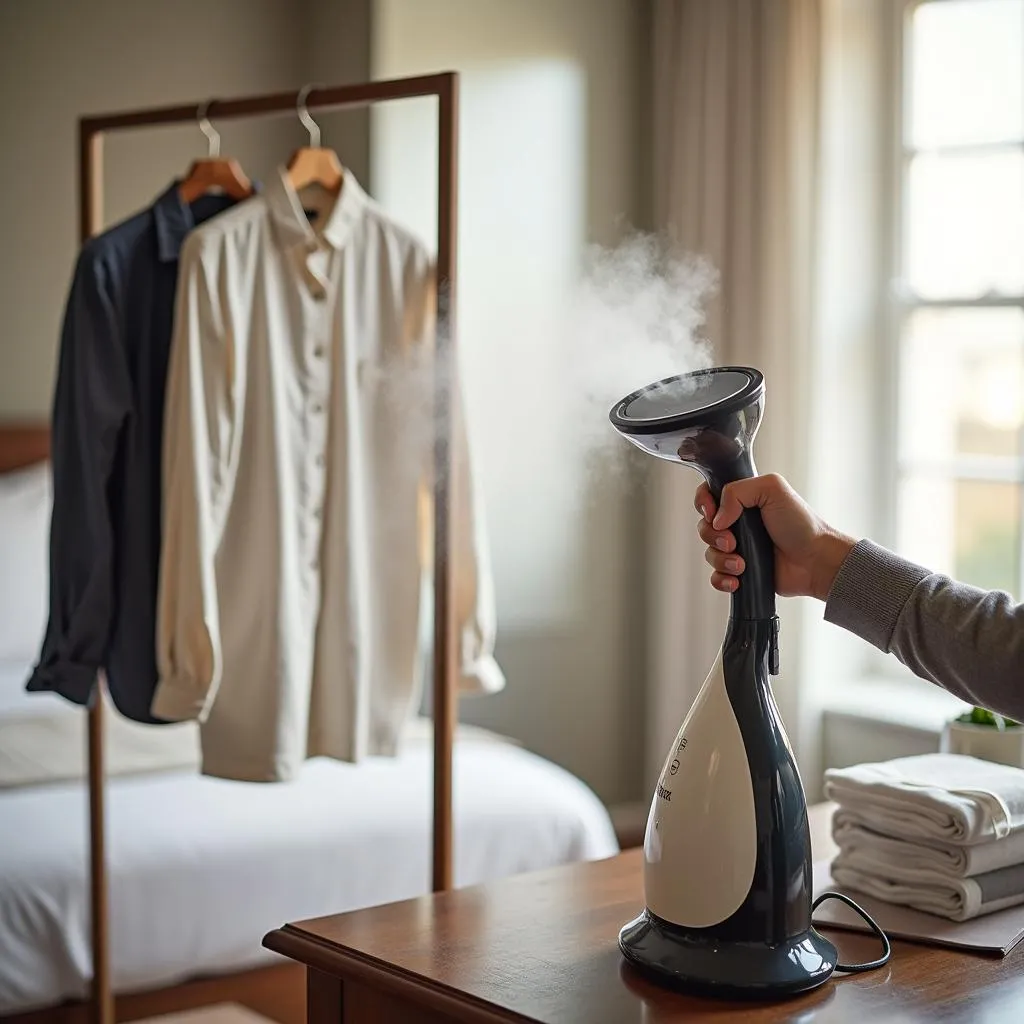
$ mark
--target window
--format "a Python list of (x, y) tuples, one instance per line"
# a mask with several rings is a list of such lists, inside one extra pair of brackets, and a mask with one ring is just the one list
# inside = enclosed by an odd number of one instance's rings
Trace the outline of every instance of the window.
[(906, 5), (902, 36), (898, 179), (894, 353), (895, 442), (891, 466), (895, 500), (894, 542), (898, 551), (928, 566), (984, 588), (1000, 588), (1024, 598), (1024, 208), (1024, 0), (921, 0)]

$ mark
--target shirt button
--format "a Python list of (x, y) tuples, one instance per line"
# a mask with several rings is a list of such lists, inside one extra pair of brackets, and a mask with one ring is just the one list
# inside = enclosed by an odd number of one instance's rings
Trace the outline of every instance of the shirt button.
[(312, 404), (311, 409), (312, 413), (317, 414), (322, 413), (322, 405), (318, 402)]
[(317, 454), (315, 458), (315, 464), (319, 467), (323, 467), (325, 460), (323, 454)]
[(324, 289), (318, 286), (311, 289), (314, 300), (319, 301), (324, 300), (326, 294)]
[(319, 358), (323, 358), (324, 354), (324, 348), (321, 344), (314, 347), (313, 352), (314, 357)]

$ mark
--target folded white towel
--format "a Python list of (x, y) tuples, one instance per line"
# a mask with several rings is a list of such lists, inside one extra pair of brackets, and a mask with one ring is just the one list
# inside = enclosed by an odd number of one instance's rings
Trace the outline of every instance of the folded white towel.
[(949, 878), (917, 884), (879, 877), (846, 865), (840, 853), (832, 863), (831, 872), (833, 881), (841, 888), (857, 891), (886, 902), (902, 905), (960, 922), (1024, 903), (1024, 864), (1005, 868), (972, 878), (955, 879)]
[(952, 754), (929, 754), (826, 771), (825, 795), (846, 810), (856, 811), (863, 823), (874, 831), (898, 838), (971, 845), (1010, 835), (1024, 828), (1024, 769)]
[(833, 816), (832, 834), (847, 866), (885, 878), (913, 882), (972, 877), (1003, 868), (1024, 863), (1024, 829), (1003, 839), (967, 846), (933, 842), (913, 842), (881, 835), (871, 830), (856, 812), (840, 809)]

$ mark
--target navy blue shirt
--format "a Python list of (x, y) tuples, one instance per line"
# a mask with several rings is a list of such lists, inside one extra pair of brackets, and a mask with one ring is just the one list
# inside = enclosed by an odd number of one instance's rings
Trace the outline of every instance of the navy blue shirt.
[(155, 657), (156, 603), (161, 534), (161, 458), (165, 384), (172, 333), (180, 247), (191, 228), (235, 204), (228, 196), (206, 195), (190, 206), (181, 201), (176, 181), (153, 205), (86, 243), (79, 255), (65, 312), (52, 420), (53, 513), (51, 522), (49, 619), (39, 659), (26, 686), (29, 691), (54, 691), (80, 705), (92, 702), (98, 670), (103, 669), (113, 702), (121, 713), (138, 722), (159, 723), (149, 712), (157, 680)]

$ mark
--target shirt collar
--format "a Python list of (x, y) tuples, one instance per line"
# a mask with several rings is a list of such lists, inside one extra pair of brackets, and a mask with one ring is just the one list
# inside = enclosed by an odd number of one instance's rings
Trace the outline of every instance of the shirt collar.
[[(201, 196), (191, 205), (183, 201), (180, 194), (180, 180), (175, 180), (155, 201), (152, 208), (157, 238), (158, 259), (162, 262), (177, 262), (185, 237), (198, 225), (233, 206), (238, 201), (229, 196), (215, 193)], [(259, 191), (259, 185), (254, 183), (254, 191)]]
[[(309, 222), (303, 209), (300, 197), (292, 186), (286, 169), (281, 167), (276, 177), (271, 178), (265, 193), (280, 244), (286, 247), (315, 244), (318, 240), (318, 233)], [(341, 190), (319, 234), (319, 238), (336, 251), (344, 245), (368, 198), (351, 171), (345, 168)]]
[(158, 255), (161, 262), (171, 262), (177, 260), (182, 245), (185, 238), (195, 225), (191, 209), (182, 199), (179, 192), (179, 181), (175, 180), (155, 201), (152, 208), (156, 230)]

